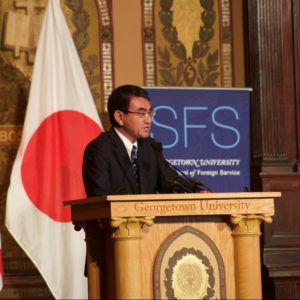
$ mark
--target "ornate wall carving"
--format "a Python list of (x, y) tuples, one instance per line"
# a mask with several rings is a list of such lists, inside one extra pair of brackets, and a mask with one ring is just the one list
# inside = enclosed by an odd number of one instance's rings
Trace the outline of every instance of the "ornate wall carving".
[(149, 86), (157, 85), (162, 86), (203, 86), (212, 87), (217, 86), (230, 87), (234, 86), (233, 62), (231, 1), (227, 0), (221, 0), (217, 1), (211, 0), (204, 1), (198, 0), (187, 1), (181, 0), (165, 1), (143, 0), (143, 40), (144, 62), (144, 76), (145, 84)]

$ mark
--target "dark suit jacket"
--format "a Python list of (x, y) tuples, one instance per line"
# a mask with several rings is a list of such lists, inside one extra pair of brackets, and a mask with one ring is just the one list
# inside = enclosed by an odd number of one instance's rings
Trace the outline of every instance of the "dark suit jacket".
[(109, 131), (101, 134), (87, 145), (84, 155), (82, 174), (86, 192), (88, 197), (111, 194), (147, 194), (161, 192), (167, 193), (172, 191), (172, 187), (167, 183), (166, 178), (171, 179), (178, 176), (175, 171), (165, 165), (162, 167), (162, 160), (164, 160), (161, 153), (157, 151), (151, 144), (154, 140), (150, 138), (142, 139), (138, 139), (138, 163), (140, 184), (140, 190), (138, 190), (135, 179), (129, 156), (123, 143), (114, 130)]

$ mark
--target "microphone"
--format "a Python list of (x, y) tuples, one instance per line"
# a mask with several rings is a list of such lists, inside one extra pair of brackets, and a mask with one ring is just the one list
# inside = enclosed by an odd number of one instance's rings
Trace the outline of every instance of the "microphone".
[[(166, 179), (167, 184), (168, 183), (173, 187), (181, 189), (178, 191), (184, 191), (188, 193), (189, 193), (193, 192), (188, 188), (186, 187), (182, 184), (176, 180)], [(175, 188), (174, 191), (175, 192), (176, 192)]]
[[(164, 158), (162, 154), (163, 148), (161, 143), (153, 140), (151, 144), (155, 151), (158, 152), (158, 156), (161, 164), (164, 170), (167, 166), (168, 166), (175, 170), (177, 174), (179, 173), (183, 176), (181, 177), (177, 177), (178, 181), (177, 179), (174, 180), (166, 179), (167, 182), (174, 186), (180, 187), (181, 188), (187, 192), (191, 192), (193, 193), (198, 192), (204, 190), (206, 190), (211, 191), (199, 180), (194, 178), (190, 178), (179, 169), (173, 165)], [(185, 181), (184, 183), (180, 183), (179, 181), (180, 179)]]

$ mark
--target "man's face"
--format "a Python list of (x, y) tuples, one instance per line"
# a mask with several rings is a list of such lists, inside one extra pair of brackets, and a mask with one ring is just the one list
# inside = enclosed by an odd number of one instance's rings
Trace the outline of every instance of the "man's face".
[(131, 142), (135, 142), (139, 138), (145, 138), (149, 137), (151, 127), (152, 119), (148, 113), (143, 115), (138, 113), (152, 112), (152, 108), (150, 102), (146, 99), (142, 97), (131, 97), (130, 103), (127, 114), (123, 112), (119, 112), (115, 115), (116, 119), (121, 126), (119, 129)]

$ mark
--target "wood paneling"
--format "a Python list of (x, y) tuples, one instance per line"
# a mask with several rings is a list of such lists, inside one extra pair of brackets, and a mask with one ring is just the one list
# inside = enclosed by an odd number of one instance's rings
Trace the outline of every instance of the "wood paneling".
[(261, 187), (264, 191), (282, 191), (282, 198), (275, 201), (275, 215), (273, 223), (269, 225), (264, 225), (263, 250), (265, 298), (274, 299), (299, 299), (300, 289), (300, 220), (298, 216), (300, 208), (300, 192), (299, 151), (300, 147), (299, 130), (300, 64), (300, 2), (296, 0), (248, 0), (245, 5), (246, 29), (245, 33), (247, 58), (246, 63), (246, 85), (254, 88), (251, 99), (252, 143), (252, 188), (258, 191)]
[(259, 1), (256, 0), (252, 1), (248, 1), (248, 49), (249, 53), (248, 74), (248, 85), (254, 88), (251, 100), (252, 106), (252, 124), (253, 158), (262, 157), (262, 170), (269, 172), (294, 172), (297, 153), (297, 144), (290, 141), (297, 141), (294, 86), (293, 75), (294, 58), (293, 53), (292, 11), (291, 1), (275, 0), (267, 0)]

